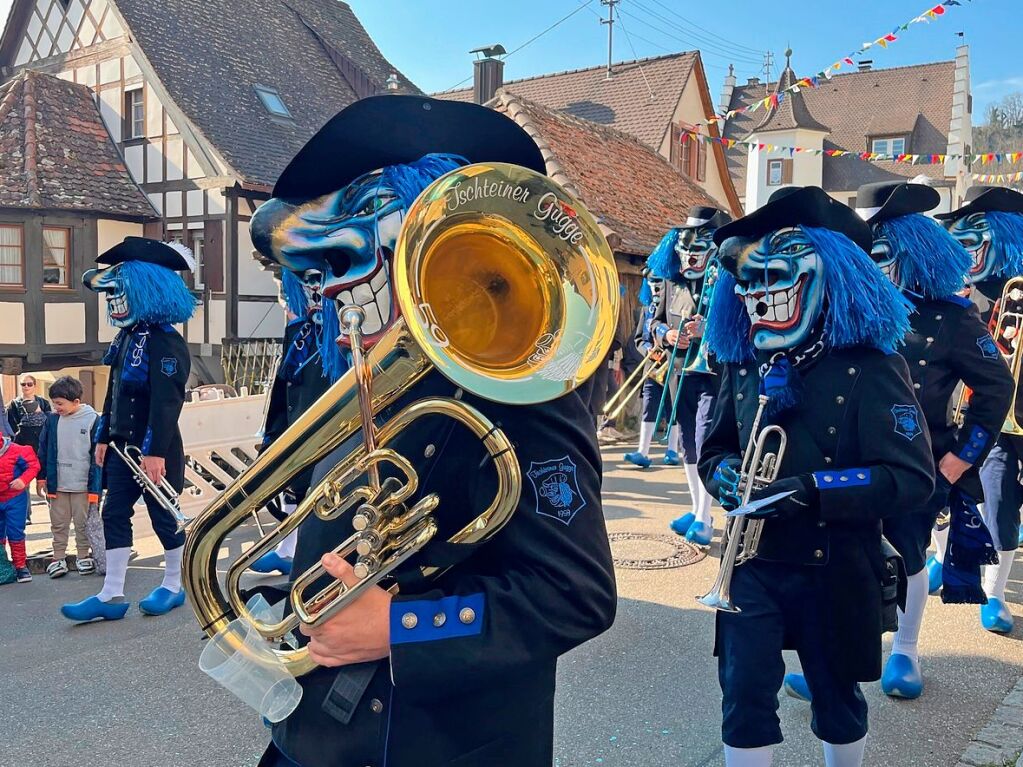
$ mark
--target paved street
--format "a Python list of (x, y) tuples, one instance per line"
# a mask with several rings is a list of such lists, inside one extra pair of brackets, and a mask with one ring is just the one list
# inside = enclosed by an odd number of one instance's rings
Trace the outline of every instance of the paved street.
[[(120, 623), (72, 626), (58, 615), (59, 604), (96, 593), (100, 579), (72, 574), (57, 582), (38, 576), (32, 584), (1, 589), (0, 672), (7, 686), (1, 765), (63, 767), (85, 763), (172, 767), (183, 765), (253, 765), (267, 736), (256, 716), (198, 671), (199, 632), (190, 610), (183, 609), (163, 618), (143, 618), (135, 609)], [(692, 767), (723, 764), (719, 740), (719, 697), (712, 648), (713, 613), (695, 604), (693, 597), (707, 590), (718, 566), (715, 552), (694, 566), (667, 570), (619, 570), (619, 616), (613, 630), (562, 659), (556, 732), (559, 767), (594, 765), (640, 767)], [(927, 691), (920, 702), (894, 702), (868, 685), (872, 729), (866, 764), (951, 767), (1023, 672), (1023, 569), (1017, 564), (1008, 595), (1018, 622), (1014, 635), (1000, 638), (981, 630), (974, 606), (945, 606), (931, 598), (922, 640)], [(681, 468), (656, 467), (644, 472), (620, 467), (621, 449), (606, 450), (605, 511), (611, 531), (661, 534), (678, 508), (689, 501)], [(782, 696), (781, 714), (787, 739), (774, 762), (781, 767), (821, 765), (806, 707)], [(135, 601), (160, 582), (159, 545), (139, 518), (136, 558), (129, 572), (128, 597)], [(48, 527), (38, 524), (30, 528), (30, 551), (48, 546)], [(640, 549), (630, 543), (618, 553), (639, 556)], [(645, 552), (655, 557), (667, 551), (650, 546)], [(45, 508), (36, 507), (37, 521), (45, 521)]]

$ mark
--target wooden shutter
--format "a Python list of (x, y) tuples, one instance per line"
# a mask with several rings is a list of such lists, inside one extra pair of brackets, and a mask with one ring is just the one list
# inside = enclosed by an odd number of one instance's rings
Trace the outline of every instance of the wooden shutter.
[(793, 161), (791, 158), (786, 160), (782, 160), (782, 184), (791, 184), (793, 181)]
[(162, 220), (158, 221), (153, 221), (144, 223), (143, 228), (143, 235), (148, 238), (153, 239), (162, 240), (164, 236), (164, 224)]
[(94, 371), (86, 369), (80, 369), (79, 376), (83, 390), (82, 401), (94, 405), (97, 403), (95, 388), (95, 375)]
[(681, 169), (682, 144), (681, 143), (681, 132), (678, 126), (673, 123), (671, 123), (670, 130), (669, 161), (674, 168)]
[(213, 293), (224, 293), (224, 251), (223, 220), (206, 220), (204, 227), (204, 254), (205, 268), (204, 279), (207, 289)]
[(702, 182), (706, 180), (707, 156), (707, 144), (701, 140), (699, 143), (697, 173), (696, 177), (698, 181)]

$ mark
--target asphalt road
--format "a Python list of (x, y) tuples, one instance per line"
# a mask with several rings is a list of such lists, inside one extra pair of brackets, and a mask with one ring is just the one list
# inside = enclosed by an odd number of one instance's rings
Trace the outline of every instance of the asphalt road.
[[(190, 610), (184, 608), (162, 618), (144, 618), (135, 609), (121, 622), (74, 627), (58, 615), (59, 604), (96, 593), (100, 579), (73, 574), (54, 582), (38, 575), (33, 583), (0, 588), (0, 676), (6, 692), (1, 722), (0, 766), (69, 767), (86, 764), (168, 767), (184, 765), (254, 765), (268, 736), (255, 715), (197, 670), (200, 635)], [(719, 740), (720, 700), (712, 651), (713, 615), (692, 598), (708, 589), (718, 567), (715, 552), (694, 566), (666, 570), (619, 570), (619, 617), (610, 632), (567, 655), (560, 664), (556, 751), (558, 767), (692, 767), (723, 764)], [(927, 689), (921, 701), (889, 701), (874, 684), (865, 687), (872, 718), (866, 764), (951, 767), (1023, 671), (1023, 569), (1018, 564), (1008, 590), (1018, 625), (1013, 635), (999, 638), (980, 629), (976, 606), (943, 606), (937, 598), (930, 599), (921, 645)], [(660, 534), (688, 500), (681, 468), (655, 467), (644, 472), (619, 465), (623, 450), (606, 450), (605, 511), (610, 531)], [(786, 738), (774, 761), (780, 767), (821, 765), (819, 746), (809, 730), (809, 710), (782, 695), (780, 713)], [(143, 596), (161, 579), (159, 546), (146, 523), (138, 519), (136, 548), (140, 555), (129, 570), (128, 595), (133, 601)], [(629, 544), (616, 549), (627, 555), (663, 555), (666, 546)], [(47, 546), (48, 527), (39, 523), (30, 528), (30, 551)], [(45, 508), (36, 508), (36, 520), (45, 523)], [(237, 551), (249, 531), (231, 545)]]

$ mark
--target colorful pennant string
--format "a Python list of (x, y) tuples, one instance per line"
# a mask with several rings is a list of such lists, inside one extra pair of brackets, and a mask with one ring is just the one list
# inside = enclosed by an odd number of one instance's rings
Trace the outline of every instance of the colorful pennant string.
[(973, 179), (981, 183), (996, 184), (1017, 183), (1023, 180), (1023, 171), (1007, 174), (973, 174)]

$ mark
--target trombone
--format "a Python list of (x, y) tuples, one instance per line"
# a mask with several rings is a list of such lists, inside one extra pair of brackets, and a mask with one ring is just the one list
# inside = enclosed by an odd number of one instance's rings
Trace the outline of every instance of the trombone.
[(192, 522), (192, 518), (186, 517), (180, 509), (179, 496), (166, 477), (162, 477), (158, 483), (153, 481), (146, 473), (142, 467), (142, 453), (141, 449), (133, 445), (126, 444), (123, 449), (114, 442), (110, 442), (110, 446), (126, 465), (132, 473), (137, 484), (152, 497), (156, 500), (158, 504), (175, 518), (177, 525), (176, 529), (178, 533), (184, 532), (188, 526)]
[[(753, 493), (768, 486), (776, 480), (787, 443), (787, 433), (777, 425), (768, 426), (760, 430), (760, 423), (769, 397), (760, 394), (758, 408), (740, 470), (740, 497), (743, 506), (748, 503)], [(732, 578), (736, 567), (756, 557), (764, 523), (763, 519), (749, 519), (739, 516), (729, 518), (724, 535), (727, 542), (722, 554), (718, 575), (710, 591), (696, 600), (702, 604), (724, 612), (737, 613), (742, 611), (733, 602), (730, 591)], [(767, 439), (774, 434), (778, 435), (779, 443), (776, 453), (767, 452)]]
[(647, 380), (653, 380), (663, 386), (668, 368), (667, 362), (664, 358), (664, 350), (659, 348), (652, 348), (645, 356), (640, 364), (629, 376), (605, 405), (601, 413), (605, 421), (611, 421), (617, 418), (631, 400), (641, 391)]
[[(1017, 419), (1015, 403), (1019, 393), (1020, 381), (1023, 364), (1023, 338), (1019, 338), (1023, 330), (1023, 277), (1014, 277), (1006, 283), (987, 326), (999, 351), (1009, 368), (1014, 384), (1012, 402), (1001, 429), (1001, 433), (1017, 436), (1023, 436), (1023, 425)], [(962, 384), (953, 413), (953, 423), (962, 427), (972, 390)]]

